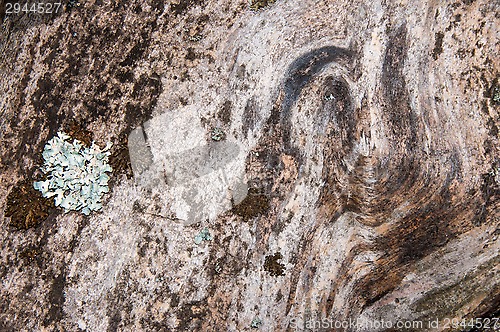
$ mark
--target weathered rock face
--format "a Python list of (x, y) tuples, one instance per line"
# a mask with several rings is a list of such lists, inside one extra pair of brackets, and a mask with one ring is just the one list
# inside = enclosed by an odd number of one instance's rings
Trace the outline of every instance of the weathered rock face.
[[(7, 14), (2, 24), (0, 186), (1, 208), (0, 330), (5, 331), (124, 331), (244, 331), (256, 327), (266, 331), (329, 330), (362, 331), (388, 330), (388, 322), (422, 322), (422, 330), (432, 330), (429, 321), (440, 320), (439, 331), (450, 318), (498, 317), (500, 304), (499, 207), (500, 181), (498, 35), (500, 3), (493, 1), (424, 2), (320, 1), (280, 1), (254, 12), (245, 1), (192, 1), (177, 3), (151, 1), (117, 4), (100, 1), (70, 2), (59, 14), (34, 16)], [(63, 213), (43, 201), (24, 184), (36, 180), (44, 144), (60, 129), (84, 140), (114, 143), (114, 185), (102, 211), (86, 217), (78, 213)], [(130, 178), (126, 136), (148, 119), (144, 130), (153, 163), (149, 170)], [(246, 197), (234, 195), (242, 183), (249, 186)], [(213, 239), (193, 240), (207, 227)], [(223, 140), (213, 138), (215, 128), (223, 133)], [(350, 320), (359, 325), (337, 326)], [(327, 325), (312, 324), (325, 318)]]

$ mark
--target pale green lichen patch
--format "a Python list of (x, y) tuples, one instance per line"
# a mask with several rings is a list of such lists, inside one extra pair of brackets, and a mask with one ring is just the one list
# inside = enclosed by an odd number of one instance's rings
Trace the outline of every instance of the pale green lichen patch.
[(496, 88), (493, 95), (493, 101), (497, 103), (500, 103), (500, 88)]
[(78, 210), (87, 215), (92, 211), (101, 210), (103, 194), (109, 191), (108, 185), (109, 175), (105, 174), (113, 170), (108, 163), (110, 142), (103, 150), (93, 142), (90, 147), (86, 147), (79, 141), (75, 139), (71, 143), (71, 137), (60, 131), (56, 136), (46, 143), (43, 153), (44, 163), (41, 169), (46, 176), (45, 180), (34, 182), (33, 187), (41, 192), (43, 196), (48, 198), (53, 197), (55, 205), (61, 207), (67, 212), (71, 210)]
[(224, 139), (225, 137), (225, 133), (221, 130), (223, 129), (217, 128), (213, 128), (211, 132), (211, 139), (214, 141), (220, 141)]
[(250, 327), (256, 329), (260, 328), (262, 324), (262, 320), (260, 318), (256, 317), (252, 320)]
[(195, 244), (199, 245), (200, 243), (201, 245), (202, 241), (211, 241), (213, 238), (208, 229), (206, 228), (204, 228), (200, 233), (195, 236), (194, 240)]
[(330, 94), (324, 96), (324, 100), (327, 101), (333, 100), (336, 98), (333, 96), (334, 95), (330, 93)]

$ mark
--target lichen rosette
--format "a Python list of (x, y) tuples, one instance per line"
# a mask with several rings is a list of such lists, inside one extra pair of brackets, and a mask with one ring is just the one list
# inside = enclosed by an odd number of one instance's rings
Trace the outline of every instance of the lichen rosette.
[(61, 131), (58, 134), (48, 141), (43, 152), (44, 164), (41, 169), (46, 176), (45, 180), (34, 182), (34, 188), (40, 191), (44, 197), (50, 198), (54, 197), (55, 205), (61, 207), (67, 212), (71, 210), (77, 210), (87, 215), (102, 208), (102, 196), (109, 191), (108, 185), (109, 177), (107, 173), (113, 170), (108, 163), (110, 144), (109, 142), (103, 150), (93, 142), (90, 147), (85, 147), (81, 141), (74, 139), (71, 143), (71, 137)]

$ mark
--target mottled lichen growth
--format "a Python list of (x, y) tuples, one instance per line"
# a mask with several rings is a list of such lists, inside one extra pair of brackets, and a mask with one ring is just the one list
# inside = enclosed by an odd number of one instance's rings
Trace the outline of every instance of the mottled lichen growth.
[[(481, 264), (481, 268), (471, 273), (464, 275), (462, 278), (451, 284), (438, 287), (427, 293), (411, 305), (413, 311), (425, 313), (422, 320), (431, 320), (435, 317), (446, 317), (446, 313), (452, 311), (458, 311), (466, 307), (474, 297), (474, 290), (484, 288), (484, 275), (479, 271), (491, 271), (492, 275), (500, 262), (500, 257), (497, 256)], [(482, 318), (498, 318), (498, 309), (494, 309), (482, 314)], [(492, 303), (500, 301), (492, 296), (484, 302), (490, 301)], [(487, 331), (490, 329), (470, 329), (466, 331)], [(459, 327), (455, 330), (465, 331)]]
[(273, 255), (270, 255), (266, 256), (264, 266), (264, 270), (268, 272), (273, 276), (284, 276), (285, 267), (283, 263), (278, 262), (283, 258), (282, 253), (278, 252)]

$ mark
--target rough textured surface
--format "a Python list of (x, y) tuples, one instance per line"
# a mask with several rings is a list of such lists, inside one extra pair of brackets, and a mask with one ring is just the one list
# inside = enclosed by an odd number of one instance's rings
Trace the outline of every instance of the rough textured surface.
[[(99, 0), (65, 5), (61, 13), (50, 15), (5, 15), (0, 32), (0, 171), (0, 256), (0, 331), (247, 331), (255, 321), (262, 331), (307, 330), (298, 322), (326, 318), (341, 322), (350, 319), (415, 321), (454, 318), (498, 317), (500, 304), (499, 197), (498, 169), (500, 165), (498, 79), (498, 34), (500, 4), (496, 1), (276, 1), (136, 1), (121, 3)], [(102, 146), (112, 140), (113, 187), (101, 212), (85, 217), (76, 213), (63, 213), (38, 201), (31, 215), (16, 209), (19, 231), (8, 215), (9, 197), (19, 198), (25, 184), (37, 179), (43, 146), (59, 129), (97, 141)], [(147, 120), (146, 138), (150, 145), (154, 167), (139, 179), (131, 179), (126, 136)], [(217, 144), (236, 146), (232, 158), (204, 166), (192, 159), (194, 172), (169, 173), (172, 160), (187, 164), (191, 155), (207, 157)], [(234, 204), (233, 191), (244, 178), (249, 194)], [(194, 237), (207, 227), (214, 240), (194, 244)], [(212, 129), (219, 128), (226, 134), (221, 142), (211, 140)]]

